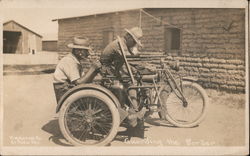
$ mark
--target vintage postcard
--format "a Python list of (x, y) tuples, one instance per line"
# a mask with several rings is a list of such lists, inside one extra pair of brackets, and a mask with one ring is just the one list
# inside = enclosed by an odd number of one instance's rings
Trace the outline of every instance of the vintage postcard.
[(249, 155), (249, 57), (248, 53), (249, 41), (249, 2), (245, 0), (199, 0), (140, 0), (136, 1), (130, 0), (123, 1), (107, 0), (53, 0), (49, 1), (31, 0), (0, 0), (1, 8), (1, 25), (0, 29), (1, 45), (0, 118), (1, 124), (0, 149), (1, 155), (195, 155)]

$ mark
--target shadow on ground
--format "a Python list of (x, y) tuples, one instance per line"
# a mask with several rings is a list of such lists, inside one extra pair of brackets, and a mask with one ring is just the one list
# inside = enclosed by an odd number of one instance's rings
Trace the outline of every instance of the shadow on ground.
[(117, 134), (116, 138), (114, 140), (120, 141), (123, 142), (126, 140), (127, 141), (132, 140), (130, 139), (136, 137), (139, 138), (144, 139), (145, 137), (144, 135), (145, 131), (148, 131), (148, 128), (151, 126), (145, 126), (143, 121), (138, 121), (138, 125), (136, 127), (132, 127), (128, 126), (128, 125), (125, 120), (125, 122), (121, 124), (121, 127), (125, 128), (127, 130), (121, 131), (120, 130)]
[[(143, 122), (138, 122), (138, 124), (135, 128), (127, 126), (126, 122), (121, 124), (121, 127), (123, 127), (124, 131), (118, 131), (117, 135), (114, 139), (114, 141), (124, 142), (125, 140), (128, 141), (132, 138), (135, 137), (143, 139), (145, 138), (144, 133), (152, 126), (160, 126), (174, 128), (179, 128), (168, 122), (168, 121), (157, 118), (153, 118), (149, 117), (145, 119), (145, 123), (149, 124), (149, 126), (145, 126)], [(46, 132), (50, 134), (49, 140), (53, 142), (58, 145), (65, 146), (73, 146), (65, 140), (60, 130), (59, 126), (58, 119), (54, 119), (52, 120), (51, 120), (42, 127), (41, 129)]]
[(51, 120), (42, 127), (41, 129), (48, 133), (52, 134), (51, 135), (49, 138), (49, 140), (53, 142), (58, 145), (65, 146), (72, 146), (72, 145), (68, 143), (64, 143), (66, 142), (60, 130), (59, 126), (58, 119), (53, 119), (55, 120)]
[(153, 118), (149, 117), (147, 118), (146, 118), (145, 122), (153, 126), (161, 126), (166, 127), (177, 128), (177, 127), (173, 125), (166, 120), (161, 119), (157, 118)]
[[(130, 127), (126, 126), (126, 123), (121, 124), (121, 128), (122, 127), (126, 130), (122, 131), (119, 131), (114, 139), (114, 141), (118, 141), (123, 142), (126, 140), (130, 140), (133, 137), (137, 137), (143, 139), (144, 139), (144, 132), (148, 130), (146, 129), (150, 127), (149, 126), (145, 126), (143, 122), (139, 122), (137, 126), (135, 127)], [(46, 132), (52, 135), (49, 137), (49, 141), (51, 141), (58, 145), (65, 146), (74, 146), (72, 145), (66, 141), (60, 130), (58, 119), (54, 119), (52, 120), (51, 120), (42, 127), (41, 129)]]
[[(150, 118), (150, 117), (146, 119), (145, 122), (153, 126), (159, 126), (173, 128), (181, 128), (179, 127), (178, 127), (172, 124), (166, 120), (157, 118)], [(195, 125), (197, 126), (189, 127), (190, 128), (195, 128), (199, 126), (200, 125)]]
[(56, 65), (52, 64), (53, 65), (47, 64), (43, 64), (41, 65), (4, 65), (3, 68), (3, 75), (32, 75), (49, 74), (54, 73)]

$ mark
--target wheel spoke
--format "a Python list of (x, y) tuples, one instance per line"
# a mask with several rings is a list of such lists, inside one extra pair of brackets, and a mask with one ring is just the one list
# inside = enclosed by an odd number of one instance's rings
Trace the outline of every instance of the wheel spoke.
[(81, 99), (77, 101), (79, 106), (80, 106), (81, 110), (84, 111), (85, 110), (84, 107), (85, 104), (84, 103), (82, 100), (83, 99)]
[(72, 112), (65, 114), (68, 115), (78, 115), (82, 117), (83, 117), (84, 114), (83, 113), (79, 111), (74, 111), (76, 112)]
[(187, 99), (186, 97), (187, 101), (191, 101), (196, 98), (198, 97), (194, 95), (188, 98)]
[(80, 136), (79, 138), (78, 136), (79, 140), (85, 139), (84, 140), (84, 142), (89, 134), (89, 128), (85, 129), (87, 130), (83, 130)]
[(172, 100), (167, 103), (176, 104), (178, 104), (182, 101), (178, 100)]
[(101, 114), (101, 115), (104, 119), (108, 119), (112, 118), (112, 115), (109, 110), (103, 110)]
[(192, 119), (192, 115), (194, 114), (189, 114), (188, 109), (186, 108), (184, 108), (185, 112), (185, 118), (183, 118), (187, 120), (185, 121), (189, 121), (189, 119)]
[[(76, 110), (78, 109), (79, 110), (80, 105), (78, 104), (78, 100), (73, 102), (73, 106), (76, 106), (77, 109)], [(71, 111), (73, 109), (72, 107)], [(81, 108), (80, 107), (80, 109), (81, 109)]]
[(186, 100), (188, 102), (186, 107), (184, 107), (183, 101), (177, 96), (181, 97), (180, 92), (176, 91), (177, 92), (172, 91), (167, 97), (166, 91), (162, 91), (160, 96), (161, 100), (162, 98), (163, 104), (166, 108), (166, 114), (170, 121), (172, 120), (173, 124), (175, 123), (182, 124), (189, 124), (193, 123), (199, 119), (202, 116), (204, 108), (205, 103), (204, 102), (203, 94), (196, 86), (188, 84), (184, 84), (182, 93)]
[(77, 142), (81, 144), (95, 144), (102, 141), (104, 139), (108, 137), (111, 132), (112, 129), (113, 132), (113, 114), (110, 108), (106, 102), (108, 102), (94, 97), (96, 96), (90, 97), (92, 96), (87, 96), (78, 99), (71, 103), (65, 113), (65, 124), (67, 127), (66, 131), (67, 130), (70, 135), (71, 133), (70, 137)]
[(93, 126), (91, 127), (93, 130), (93, 136), (94, 134), (95, 133), (99, 133), (97, 132), (101, 133), (101, 131), (97, 129)]
[[(92, 130), (92, 135), (90, 136), (92, 136), (94, 140), (100, 140), (104, 138), (105, 137), (101, 134), (102, 132), (101, 131), (95, 128), (93, 127), (95, 126), (92, 126), (93, 132)], [(102, 136), (96, 134), (95, 136), (95, 133), (98, 133), (102, 135)]]
[(101, 108), (102, 107), (99, 107), (97, 99), (94, 99), (94, 108), (93, 106), (94, 110), (97, 110)]
[(180, 117), (181, 120), (185, 119), (185, 113), (184, 115), (185, 111), (182, 107), (181, 112), (181, 119)]
[(97, 122), (108, 123), (112, 122), (112, 118), (100, 117), (102, 118), (95, 118)]
[[(101, 127), (101, 131), (102, 129), (105, 135), (109, 133), (109, 130), (106, 128), (107, 126), (104, 126), (103, 122), (102, 124), (100, 123), (96, 123), (96, 124), (100, 129)], [(108, 127), (108, 128), (109, 128), (110, 127)]]
[(84, 99), (82, 98), (81, 97), (80, 101), (82, 104), (82, 109), (84, 110), (88, 109), (86, 107), (86, 103)]
[(96, 110), (93, 114), (94, 115), (101, 112), (102, 111), (104, 110), (101, 109)]
[(74, 104), (76, 103), (74, 101), (70, 107), (69, 106), (69, 111), (67, 112), (72, 111), (72, 113), (76, 111), (78, 109), (78, 105)]
[(70, 117), (69, 120), (76, 120), (82, 122), (82, 120), (78, 118), (74, 117)]
[(89, 110), (93, 110), (93, 102), (92, 98), (88, 98), (89, 100), (88, 104), (89, 108)]
[[(71, 126), (69, 128), (71, 128), (71, 131), (80, 131), (78, 129), (82, 129), (81, 127), (85, 127), (86, 124), (83, 124), (86, 123), (85, 120), (84, 123), (82, 122), (78, 124), (78, 127), (72, 127), (75, 126), (74, 124), (70, 124)], [(76, 126), (77, 126), (77, 125)]]

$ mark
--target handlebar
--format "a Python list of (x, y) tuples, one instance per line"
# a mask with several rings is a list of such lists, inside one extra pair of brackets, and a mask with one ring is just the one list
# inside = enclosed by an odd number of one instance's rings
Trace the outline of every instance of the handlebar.
[[(135, 81), (135, 77), (136, 79), (142, 77), (142, 76), (139, 72), (139, 76), (138, 73), (134, 75), (133, 74), (131, 70), (131, 68), (127, 60), (124, 50), (123, 43), (120, 37), (118, 36), (117, 35), (118, 40), (118, 44), (122, 54), (125, 64), (126, 67), (130, 78), (132, 82), (132, 84), (133, 84), (137, 83)], [(179, 70), (179, 62), (178, 60), (173, 63), (168, 63), (171, 68), (177, 71)], [(161, 59), (161, 66), (163, 70), (166, 69), (167, 69), (167, 65), (164, 63), (164, 59)]]
[(162, 58), (160, 61), (161, 67), (163, 70), (169, 67), (174, 70), (179, 71), (180, 67), (180, 63), (179, 60), (175, 60), (174, 62), (169, 62), (165, 63), (165, 62)]

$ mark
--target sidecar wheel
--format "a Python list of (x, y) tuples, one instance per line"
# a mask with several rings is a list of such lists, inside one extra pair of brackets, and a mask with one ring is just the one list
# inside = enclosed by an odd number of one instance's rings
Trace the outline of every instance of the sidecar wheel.
[(59, 118), (59, 123), (60, 129), (62, 133), (66, 140), (67, 140), (74, 145), (79, 146), (87, 145), (102, 146), (106, 145), (112, 141), (116, 135), (120, 124), (120, 116), (118, 110), (115, 105), (113, 101), (106, 95), (100, 91), (87, 89), (85, 90), (81, 90), (70, 95), (64, 102), (60, 111)]
[(160, 117), (164, 118), (172, 124), (178, 127), (192, 127), (196, 126), (201, 122), (202, 122), (206, 114), (206, 112), (208, 104), (208, 97), (205, 90), (199, 85), (197, 83), (184, 81), (186, 82), (183, 82), (183, 94), (184, 96), (187, 100), (187, 106), (184, 106), (182, 100), (179, 99), (173, 91), (169, 94), (167, 91), (163, 90), (160, 94), (161, 101), (163, 102), (163, 107), (164, 111), (163, 112), (159, 112)]

